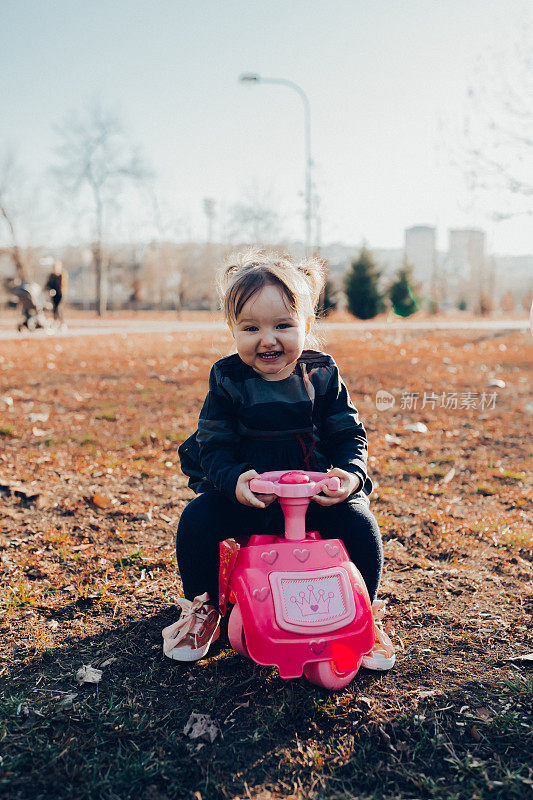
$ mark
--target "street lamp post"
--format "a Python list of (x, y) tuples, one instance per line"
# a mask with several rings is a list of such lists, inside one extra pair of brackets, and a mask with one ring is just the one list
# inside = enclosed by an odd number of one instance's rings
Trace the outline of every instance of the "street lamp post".
[(294, 82), (283, 78), (267, 78), (254, 74), (247, 73), (240, 76), (240, 82), (276, 84), (286, 86), (297, 92), (303, 102), (305, 122), (305, 152), (306, 162), (305, 185), (305, 242), (307, 255), (310, 255), (311, 245), (312, 194), (312, 185), (311, 172), (312, 168), (311, 149), (311, 131), (310, 108), (308, 97), (300, 86)]

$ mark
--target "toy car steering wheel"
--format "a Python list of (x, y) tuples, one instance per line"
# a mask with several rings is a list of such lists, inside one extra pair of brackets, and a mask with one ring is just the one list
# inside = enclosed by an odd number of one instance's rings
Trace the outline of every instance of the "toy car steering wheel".
[(340, 487), (340, 479), (336, 476), (330, 478), (323, 472), (307, 472), (300, 470), (295, 471), (277, 471), (264, 473), (258, 478), (252, 479), (249, 484), (251, 491), (262, 494), (275, 494), (280, 497), (280, 504), (285, 516), (285, 538), (292, 540), (300, 540), (305, 539), (305, 514), (311, 497), (317, 494), (325, 487), (336, 492)]
[(309, 498), (319, 493), (324, 486), (333, 491), (340, 489), (340, 481), (338, 477), (328, 477), (324, 472), (308, 472), (300, 470), (293, 471), (281, 471), (265, 472), (258, 478), (252, 479), (249, 484), (251, 491), (264, 494), (275, 494), (281, 498), (295, 498), (304, 497)]

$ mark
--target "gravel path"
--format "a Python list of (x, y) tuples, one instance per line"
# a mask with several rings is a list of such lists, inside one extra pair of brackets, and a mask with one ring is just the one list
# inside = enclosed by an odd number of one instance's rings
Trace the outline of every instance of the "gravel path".
[[(0, 320), (0, 340), (24, 339), (30, 337), (47, 338), (52, 337), (59, 338), (94, 335), (164, 333), (224, 330), (226, 326), (223, 321), (207, 321), (153, 320), (140, 319), (122, 320), (111, 319), (107, 320), (77, 320), (59, 330), (52, 329), (18, 333), (14, 328), (13, 320)], [(528, 320), (504, 319), (481, 319), (477, 320), (448, 320), (374, 321), (324, 323), (317, 326), (325, 331), (381, 331), (386, 330), (398, 332), (448, 330), (454, 331), (467, 330), (500, 332), (507, 331), (525, 331), (528, 327)]]

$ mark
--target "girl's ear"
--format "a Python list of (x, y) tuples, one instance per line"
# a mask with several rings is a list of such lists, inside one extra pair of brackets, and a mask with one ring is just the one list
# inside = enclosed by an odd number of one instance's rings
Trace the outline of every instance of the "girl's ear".
[(309, 334), (312, 328), (314, 320), (314, 317), (312, 317), (307, 320), (305, 330), (306, 337)]

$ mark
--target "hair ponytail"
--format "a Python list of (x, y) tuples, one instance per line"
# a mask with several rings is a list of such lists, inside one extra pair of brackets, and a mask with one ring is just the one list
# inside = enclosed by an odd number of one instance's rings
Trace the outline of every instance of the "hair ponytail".
[(322, 290), (323, 291), (326, 281), (326, 271), (325, 262), (318, 257), (310, 257), (296, 265), (298, 272), (302, 274), (309, 288), (310, 293), (313, 300), (313, 308), (316, 313)]
[(296, 262), (288, 255), (283, 255), (252, 247), (240, 253), (233, 254), (228, 263), (222, 267), (217, 276), (217, 284), (222, 308), (227, 321), (231, 325), (237, 320), (244, 305), (254, 294), (266, 285), (276, 285), (283, 291), (292, 310), (307, 322), (311, 321), (316, 315), (319, 300), (326, 281), (326, 270), (324, 261), (316, 256)]

